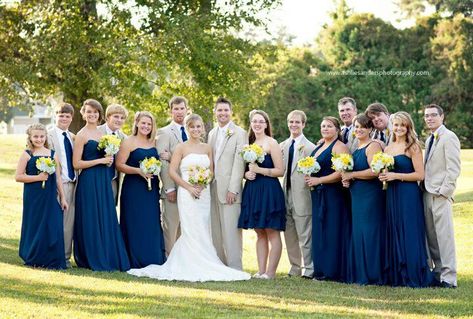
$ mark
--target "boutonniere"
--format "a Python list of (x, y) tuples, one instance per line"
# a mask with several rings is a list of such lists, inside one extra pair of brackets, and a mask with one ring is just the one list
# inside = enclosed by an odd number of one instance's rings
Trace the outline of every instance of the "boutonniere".
[(439, 139), (439, 135), (438, 132), (435, 132), (434, 135), (434, 141), (437, 141)]
[(302, 153), (305, 147), (306, 146), (302, 144), (298, 146), (297, 149), (299, 153)]
[(234, 131), (228, 128), (227, 129), (225, 133), (225, 136), (228, 138), (232, 136), (234, 133)]
[(354, 139), (355, 137), (355, 132), (353, 130), (351, 134)]

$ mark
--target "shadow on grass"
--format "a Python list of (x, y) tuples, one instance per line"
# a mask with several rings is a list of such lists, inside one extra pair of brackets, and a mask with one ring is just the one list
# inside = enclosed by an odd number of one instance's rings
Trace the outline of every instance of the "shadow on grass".
[(14, 168), (0, 168), (0, 176), (4, 175), (9, 177), (14, 176), (15, 176), (16, 169)]
[(463, 193), (455, 196), (454, 199), (455, 199), (455, 203), (459, 204), (460, 203), (468, 202), (473, 201), (473, 191), (471, 191), (469, 192)]
[[(455, 316), (473, 316), (473, 298), (470, 293), (473, 289), (473, 277), (460, 277), (458, 289), (420, 289), (349, 285), (340, 283), (313, 281), (297, 278), (280, 277), (274, 281), (252, 280), (245, 282), (217, 282), (195, 283), (159, 281), (145, 278), (138, 278), (119, 272), (95, 272), (85, 269), (73, 268), (60, 273), (77, 278), (78, 282), (92, 278), (155, 286), (157, 291), (164, 289), (171, 291), (175, 288), (179, 288), (240, 294), (249, 302), (242, 304), (234, 305), (210, 298), (199, 293), (195, 296), (183, 296), (179, 293), (158, 297), (148, 293), (79, 288), (59, 283), (41, 283), (32, 278), (23, 280), (8, 278), (0, 278), (3, 296), (41, 304), (47, 303), (68, 308), (76, 299), (81, 300), (80, 311), (96, 314), (116, 313), (149, 316), (164, 315), (181, 317), (189, 315), (195, 316), (226, 315), (273, 317), (278, 316), (360, 316), (359, 309), (374, 311), (370, 315), (380, 316), (393, 313), (434, 316), (438, 315)], [(0, 262), (22, 267), (22, 262), (18, 255), (18, 240), (0, 238)], [(296, 308), (303, 308), (308, 305), (312, 306), (310, 314), (305, 309), (294, 311), (278, 308), (282, 304), (293, 304)], [(264, 306), (250, 304), (253, 299), (267, 300), (272, 305)], [(321, 309), (315, 314), (312, 309)]]

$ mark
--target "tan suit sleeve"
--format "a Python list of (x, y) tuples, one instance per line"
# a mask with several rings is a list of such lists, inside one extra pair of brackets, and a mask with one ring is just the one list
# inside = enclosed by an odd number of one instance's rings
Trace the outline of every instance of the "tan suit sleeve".
[(460, 143), (458, 138), (455, 134), (451, 133), (449, 136), (449, 140), (445, 142), (444, 150), (446, 163), (445, 162), (446, 174), (439, 191), (440, 194), (448, 198), (452, 197), (455, 190), (456, 185), (456, 181), (460, 174), (461, 167), (460, 156)]
[(238, 130), (237, 150), (234, 155), (234, 160), (230, 180), (229, 187), (228, 191), (235, 193), (241, 193), (241, 187), (244, 174), (245, 165), (242, 156), (239, 154), (244, 145), (247, 144), (248, 140), (247, 133), (242, 130)]
[[(169, 175), (169, 162), (164, 160), (163, 159), (160, 173), (160, 177), (163, 185), (164, 190), (172, 189), (172, 188), (176, 189), (176, 185)], [(159, 153), (165, 151), (171, 152), (170, 141), (170, 135), (163, 130), (159, 130), (157, 136), (156, 147)]]

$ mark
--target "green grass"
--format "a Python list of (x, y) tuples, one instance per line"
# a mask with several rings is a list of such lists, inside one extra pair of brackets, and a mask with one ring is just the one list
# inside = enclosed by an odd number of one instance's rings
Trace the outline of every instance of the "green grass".
[[(296, 278), (287, 278), (288, 262), (284, 251), (277, 279), (273, 281), (252, 280), (248, 282), (220, 283), (197, 283), (165, 282), (133, 277), (123, 273), (101, 273), (75, 268), (65, 271), (51, 271), (24, 267), (18, 255), (18, 246), (21, 223), (22, 184), (14, 182), (14, 169), (24, 144), (24, 136), (3, 136), (0, 145), (0, 318), (103, 318), (145, 318), (168, 317), (173, 318), (196, 317), (228, 317), (232, 318), (251, 317), (265, 318), (284, 317), (406, 317), (410, 318), (431, 317), (473, 317), (473, 250), (473, 150), (462, 150), (462, 174), (459, 182), (454, 210), (459, 276), (459, 286), (457, 290), (396, 288), (350, 285), (328, 282), (317, 282)], [(244, 232), (244, 269), (252, 273), (256, 271), (256, 265), (254, 247), (255, 237), (252, 231)]]

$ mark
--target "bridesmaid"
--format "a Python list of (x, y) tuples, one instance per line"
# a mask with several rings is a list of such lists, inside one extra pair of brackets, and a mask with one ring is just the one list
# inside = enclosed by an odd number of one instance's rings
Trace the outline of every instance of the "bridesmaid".
[(386, 214), (385, 190), (383, 192), (381, 182), (377, 179), (377, 175), (371, 171), (370, 165), (373, 155), (382, 150), (379, 143), (370, 139), (370, 134), (373, 129), (373, 122), (364, 114), (358, 114), (354, 120), (354, 127), (355, 137), (359, 140), (358, 148), (353, 152), (354, 167), (352, 172), (342, 172), (342, 180), (345, 187), (349, 186), (351, 194), (352, 225), (351, 250), (348, 261), (350, 264), (347, 275), (347, 281), (363, 285), (368, 284), (385, 284), (384, 265), (385, 224)]
[[(120, 225), (130, 261), (131, 268), (143, 268), (151, 264), (162, 265), (165, 261), (165, 251), (163, 234), (160, 221), (159, 192), (159, 178), (150, 174), (145, 175), (140, 168), (140, 162), (146, 158), (159, 158), (155, 142), (156, 133), (155, 120), (151, 113), (144, 111), (136, 113), (133, 126), (132, 135), (123, 141), (116, 159), (116, 166), (119, 171), (125, 173), (120, 200)], [(151, 179), (152, 190), (148, 190), (147, 178)]]
[[(63, 210), (69, 208), (63, 193), (59, 160), (53, 150), (48, 149), (47, 132), (45, 126), (39, 123), (30, 125), (27, 130), (27, 150), (21, 154), (16, 171), (15, 181), (24, 183), (23, 202), (23, 213), (19, 254), (25, 265), (53, 269), (66, 269), (64, 244), (63, 221)], [(50, 175), (44, 172), (39, 172), (36, 166), (36, 160), (41, 157), (53, 158), (56, 163), (56, 172)], [(45, 189), (41, 188), (45, 181)], [(59, 193), (60, 204), (58, 201)]]
[(409, 114), (405, 112), (399, 112), (394, 114), (392, 118), (394, 135), (393, 140), (384, 151), (394, 157), (395, 164), (394, 171), (380, 174), (379, 179), (388, 182), (387, 197), (387, 218), (386, 251), (388, 284), (395, 286), (426, 287), (432, 284), (433, 277), (429, 267), (425, 240), (424, 211), (421, 191), (417, 183), (424, 179), (424, 170), (421, 146), (414, 128), (413, 122)]
[(256, 250), (259, 270), (253, 277), (263, 279), (275, 279), (276, 270), (281, 256), (282, 246), (280, 231), (284, 231), (286, 221), (285, 216), (286, 212), (284, 194), (278, 178), (284, 175), (284, 167), (281, 148), (276, 140), (272, 138), (271, 127), (268, 115), (263, 110), (252, 110), (250, 114), (249, 144), (255, 143), (262, 147), (266, 154), (264, 160), (261, 164), (251, 163), (245, 173), (246, 182), (242, 194), (241, 213), (237, 227), (246, 229), (251, 228), (255, 229), (257, 236)]
[(93, 99), (89, 99), (84, 102), (80, 112), (87, 124), (77, 133), (73, 157), (73, 164), (75, 169), (81, 170), (76, 189), (76, 213), (74, 229), (74, 255), (77, 266), (85, 268), (89, 268), (95, 271), (125, 271), (129, 269), (130, 265), (118, 223), (111, 181), (111, 172), (107, 165), (111, 165), (113, 161), (113, 156), (104, 156), (104, 151), (97, 149), (99, 139), (104, 134), (96, 127), (103, 118), (103, 109), (100, 103)]
[(323, 118), (321, 125), (322, 140), (311, 155), (315, 156), (322, 169), (312, 177), (305, 176), (306, 185), (313, 187), (311, 192), (312, 202), (312, 251), (314, 266), (314, 278), (321, 280), (345, 281), (350, 234), (349, 193), (341, 184), (341, 174), (333, 170), (331, 160), (332, 154), (349, 153), (347, 146), (340, 139), (340, 124), (336, 118), (329, 116)]

